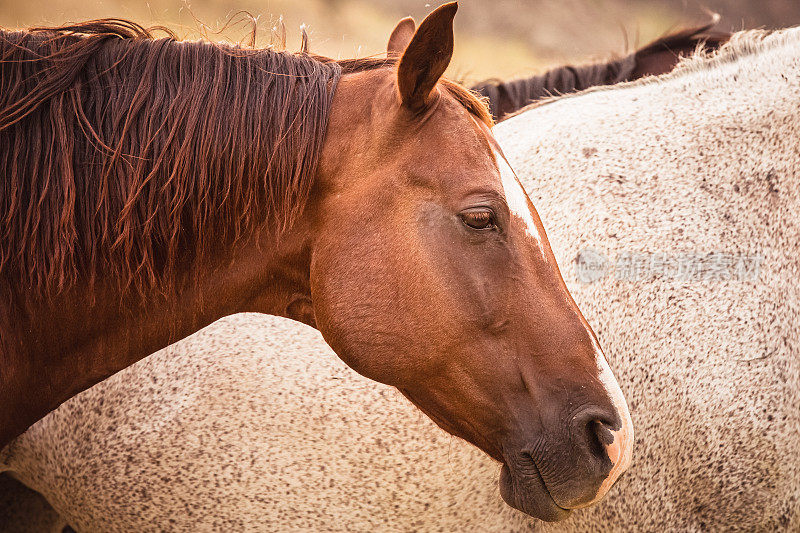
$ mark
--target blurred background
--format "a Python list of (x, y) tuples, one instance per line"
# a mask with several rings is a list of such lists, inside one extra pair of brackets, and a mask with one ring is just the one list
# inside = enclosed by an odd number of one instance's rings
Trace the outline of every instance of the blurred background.
[[(456, 52), (449, 76), (470, 82), (492, 77), (507, 78), (529, 75), (552, 66), (605, 58), (645, 44), (671, 30), (708, 21), (712, 11), (722, 15), (718, 30), (783, 27), (800, 24), (800, 0), (461, 0), (456, 22)], [(287, 30), (287, 49), (298, 50), (300, 43), (300, 24), (307, 24), (312, 52), (336, 58), (372, 55), (384, 51), (387, 36), (399, 18), (411, 14), (418, 22), (444, 0), (139, 0), (0, 0), (0, 27), (11, 28), (58, 24), (102, 17), (128, 18), (146, 26), (159, 24), (168, 26), (181, 36), (195, 38), (202, 33), (215, 40), (247, 41), (251, 21), (243, 10), (258, 18), (258, 45), (269, 45), (272, 27), (282, 18)]]

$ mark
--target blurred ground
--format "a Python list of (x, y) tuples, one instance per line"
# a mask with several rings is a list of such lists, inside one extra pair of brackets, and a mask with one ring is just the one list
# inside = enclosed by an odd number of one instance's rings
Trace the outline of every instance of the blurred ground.
[[(605, 57), (645, 43), (676, 27), (708, 21), (710, 9), (724, 16), (720, 27), (727, 30), (760, 27), (779, 27), (800, 24), (800, 0), (551, 0), (461, 0), (456, 23), (456, 56), (449, 75), (473, 81), (489, 77), (514, 77), (533, 73), (548, 66)], [(313, 52), (334, 57), (364, 56), (381, 52), (393, 24), (403, 16), (411, 14), (419, 21), (441, 1), (436, 0), (203, 0), (0, 0), (0, 26), (7, 28), (62, 23), (100, 17), (129, 18), (144, 25), (163, 24), (188, 37), (197, 36), (201, 21), (209, 27), (209, 32), (221, 29), (229, 19), (234, 21), (220, 38), (237, 41), (248, 35), (247, 17), (235, 14), (243, 10), (259, 17), (258, 44), (268, 44), (271, 28), (282, 14), (288, 33), (287, 46), (294, 51), (299, 47), (299, 25), (304, 22), (308, 27)]]

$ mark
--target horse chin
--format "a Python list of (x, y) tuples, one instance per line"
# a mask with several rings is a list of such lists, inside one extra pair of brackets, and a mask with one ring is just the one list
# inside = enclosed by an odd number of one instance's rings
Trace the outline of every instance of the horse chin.
[(504, 462), (501, 473), (499, 484), (501, 496), (506, 503), (512, 507), (538, 519), (549, 522), (557, 522), (565, 519), (570, 515), (571, 510), (560, 507), (554, 500), (547, 489), (538, 471), (521, 479), (515, 479), (509, 467)]

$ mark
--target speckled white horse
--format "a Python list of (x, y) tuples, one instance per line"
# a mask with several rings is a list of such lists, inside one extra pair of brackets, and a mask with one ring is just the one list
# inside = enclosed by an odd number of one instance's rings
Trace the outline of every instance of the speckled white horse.
[(128, 369), (61, 406), (0, 453), (0, 463), (23, 483), (41, 492), (74, 528), (90, 531), (331, 530), (516, 531), (534, 527), (546, 531), (797, 531), (800, 527), (800, 244), (800, 29), (774, 33), (742, 32), (714, 58), (692, 58), (666, 77), (559, 99), (525, 112), (497, 126), (496, 134), (541, 214), (573, 296), (596, 329), (630, 405), (639, 440), (632, 467), (602, 503), (557, 524), (536, 523), (504, 505), (495, 487), (499, 466), (467, 444), (447, 436), (392, 389), (367, 381), (347, 369), (310, 328), (280, 319), (249, 315), (233, 316)]

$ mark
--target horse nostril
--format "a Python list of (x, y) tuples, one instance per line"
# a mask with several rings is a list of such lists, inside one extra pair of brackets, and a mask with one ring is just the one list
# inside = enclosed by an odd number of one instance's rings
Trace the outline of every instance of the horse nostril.
[(608, 458), (613, 465), (619, 461), (621, 453), (621, 446), (616, 440), (614, 433), (610, 426), (603, 422), (595, 419), (590, 421), (587, 428), (589, 435), (590, 445), (595, 453), (602, 459)]

